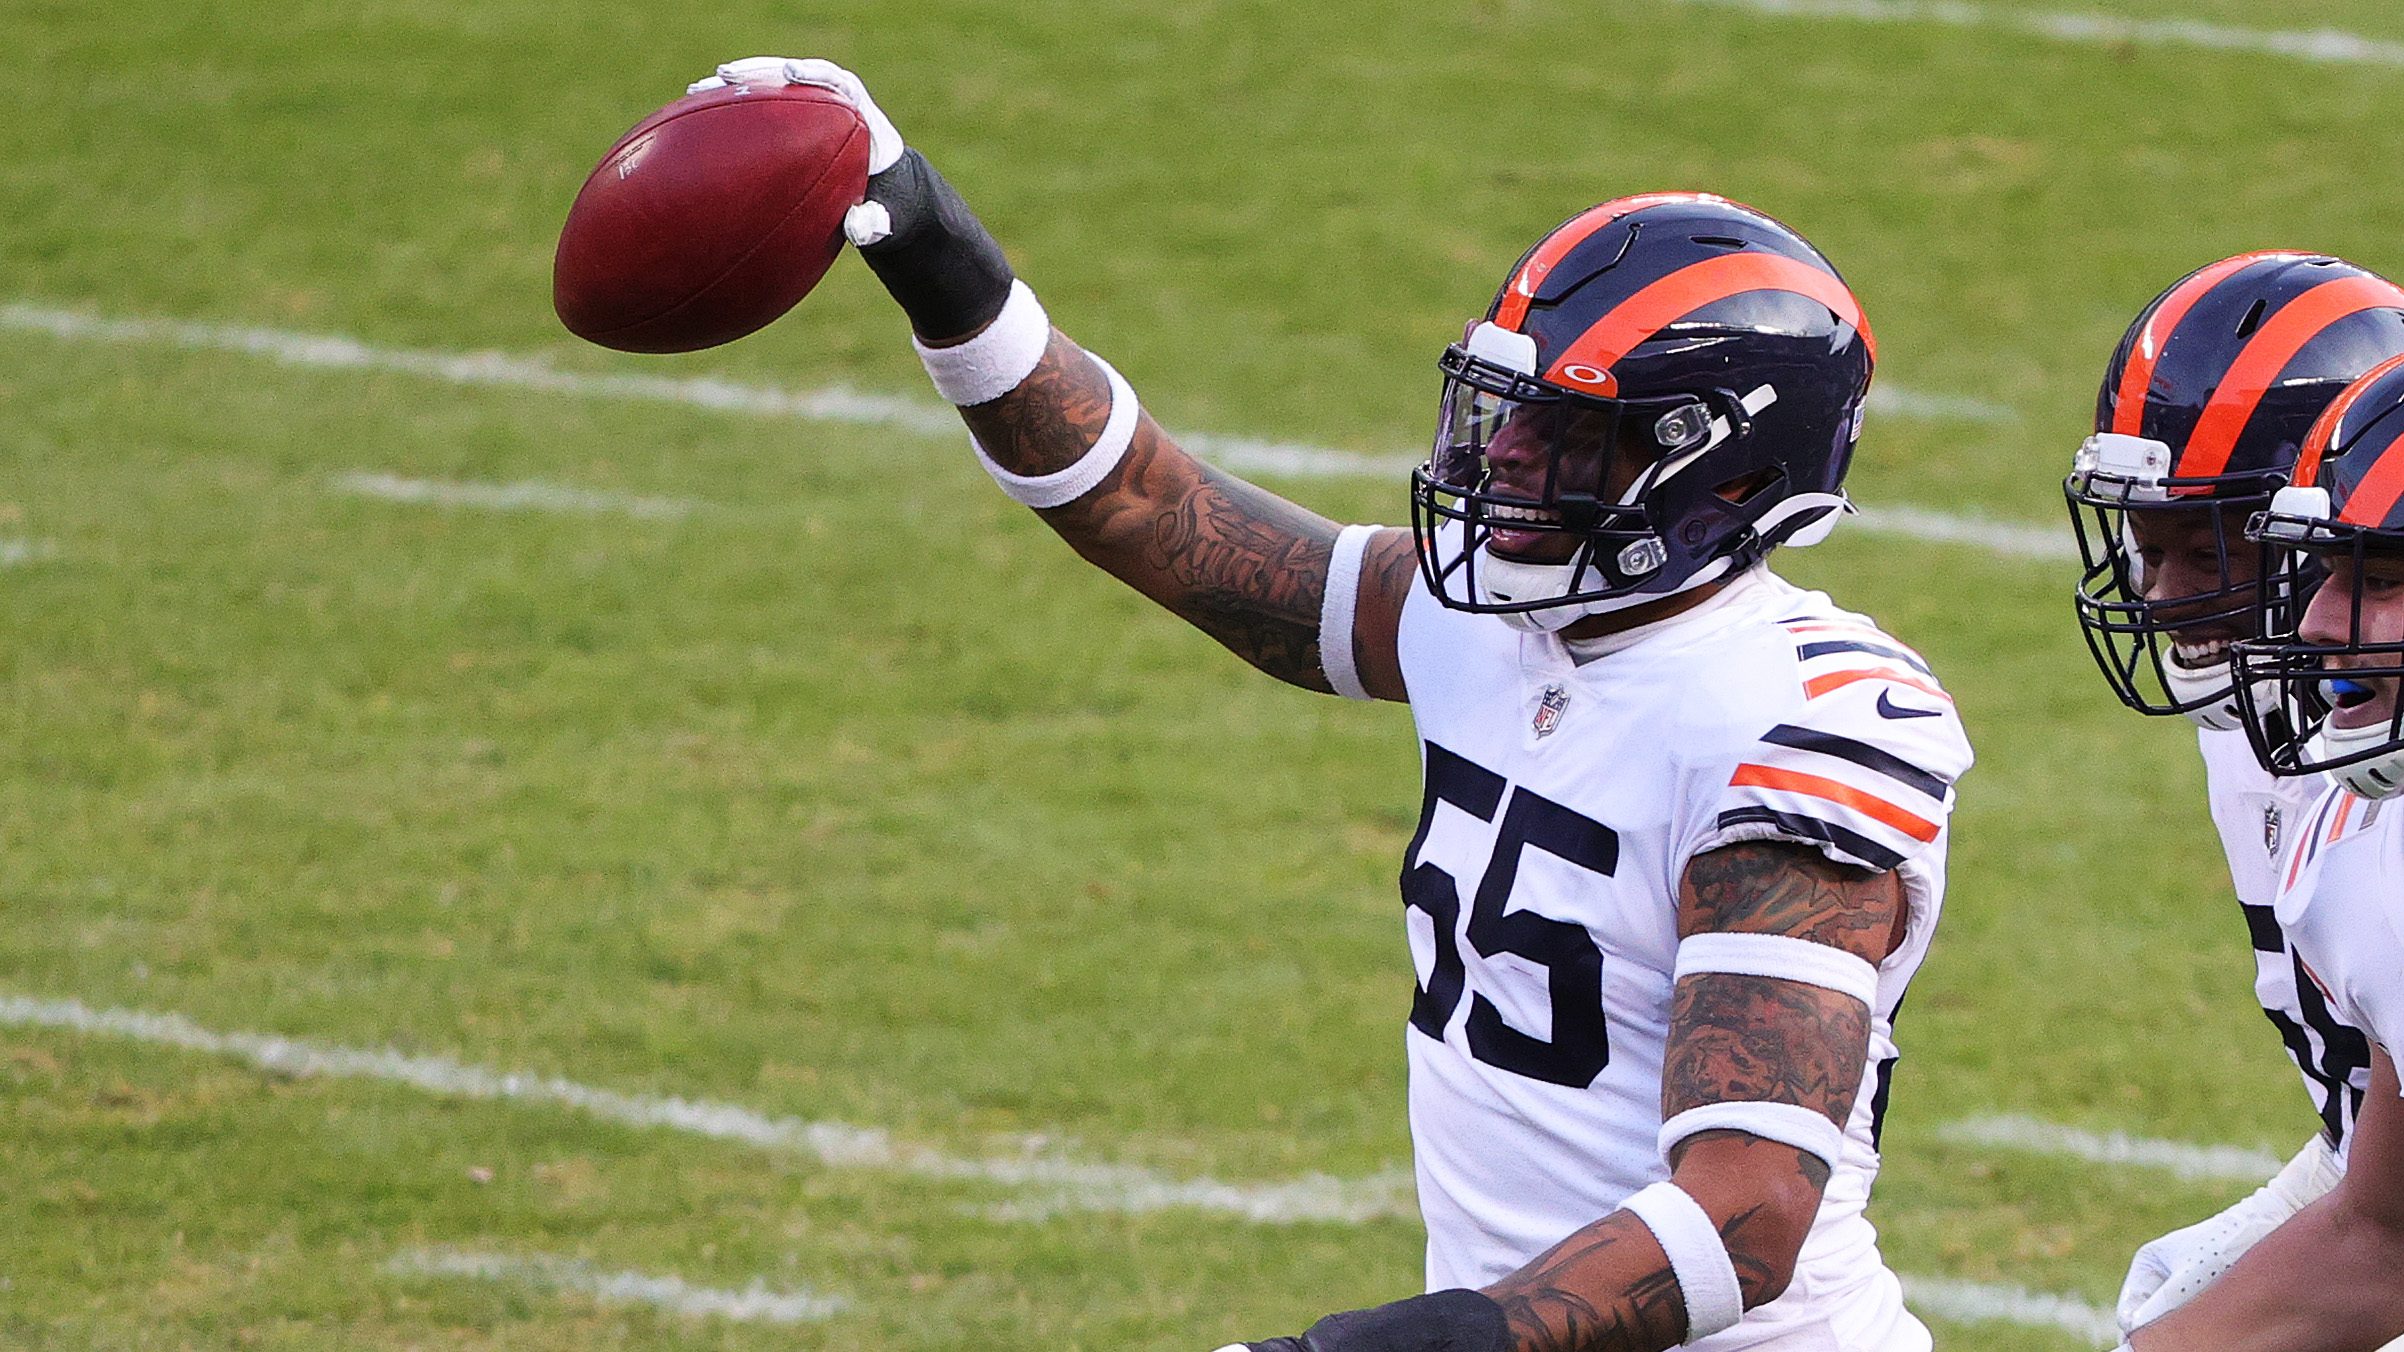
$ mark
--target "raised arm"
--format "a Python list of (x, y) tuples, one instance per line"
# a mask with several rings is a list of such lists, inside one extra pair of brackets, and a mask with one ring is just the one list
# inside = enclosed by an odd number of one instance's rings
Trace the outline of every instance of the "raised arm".
[[(1096, 487), (1063, 506), (1038, 509), (1039, 515), (1082, 556), (1169, 609), (1263, 671), (1304, 688), (1329, 692), (1321, 631), (1340, 528), (1336, 523), (1192, 457), (1177, 447), (1147, 413), (1138, 413), (1124, 458)], [(1009, 473), (1032, 479), (1068, 472), (1103, 439), (1113, 410), (1113, 390), (1101, 367), (1065, 335), (1053, 329), (1036, 369), (1007, 394), (960, 411), (985, 454)], [(1359, 558), (1350, 642), (1361, 687), (1377, 699), (1404, 699), (1395, 649), (1400, 612), (1416, 565), (1409, 532), (1393, 528), (1371, 534)]]
[(918, 349), (939, 391), (961, 409), (987, 468), (1010, 496), (1038, 511), (1077, 551), (1273, 676), (1308, 689), (1395, 700), (1405, 699), (1395, 639), (1415, 564), (1409, 533), (1397, 530), (1347, 532), (1323, 517), (1204, 464), (1178, 449), (1140, 407), (1125, 380), (1058, 331), (965, 201), (897, 132), (854, 74), (821, 59), (748, 58), (695, 85), (784, 81), (828, 88), (858, 109), (870, 135), (868, 194), (846, 219), (846, 234), (909, 318)]
[(2353, 1133), (2348, 1170), (2329, 1193), (2274, 1230), (2193, 1301), (2135, 1332), (2126, 1345), (2138, 1352), (2170, 1352), (2206, 1348), (2219, 1352), (2373, 1352), (2404, 1332), (2404, 1181), (2404, 1109), (2396, 1066), (2386, 1051), (2375, 1049), (2371, 1083)]

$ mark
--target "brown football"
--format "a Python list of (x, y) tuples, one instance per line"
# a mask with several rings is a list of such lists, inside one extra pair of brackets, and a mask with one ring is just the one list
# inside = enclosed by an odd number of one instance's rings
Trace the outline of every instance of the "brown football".
[(869, 135), (856, 110), (835, 95), (816, 86), (758, 82), (689, 95), (648, 116), (619, 139), (584, 182), (563, 226), (554, 262), (554, 306), (565, 327), (582, 338), (613, 349), (653, 353), (689, 351), (722, 344), (756, 331), (786, 312), (815, 286), (841, 249), (843, 215), (865, 196)]

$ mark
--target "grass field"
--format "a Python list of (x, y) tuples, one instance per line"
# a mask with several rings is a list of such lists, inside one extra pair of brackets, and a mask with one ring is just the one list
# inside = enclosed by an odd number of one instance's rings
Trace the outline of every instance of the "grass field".
[[(346, 335), (378, 352), (504, 352), (576, 378), (661, 374), (930, 399), (882, 293), (848, 261), (792, 318), (726, 350), (647, 362), (573, 346), (548, 313), (549, 248), (575, 184), (616, 132), (721, 58), (777, 49), (845, 58), (983, 211), (1064, 326), (1116, 361), (1170, 426), (1392, 455), (1425, 440), (1438, 353), (1530, 238), (1591, 200), (1665, 185), (1725, 190), (1802, 227), (1844, 267), (1879, 330), (1882, 384), (1971, 415), (1877, 417), (1854, 481), (1861, 500), (2047, 527), (2103, 358), (2134, 309), (2180, 272), (2235, 249), (2291, 244), (2404, 268), (2399, 68), (2160, 40), (2053, 41), (2002, 22), (2037, 0), (1992, 0), (1987, 26), (1780, 16), (1722, 4), (1082, 3), (722, 4), (705, 9), (370, 0), (343, 6), (3, 3), (0, 18), (0, 908), (0, 1345), (32, 1349), (1205, 1348), (1416, 1288), (1420, 1234), (1390, 1188), (1406, 1159), (1400, 1038), (1410, 983), (1392, 878), (1418, 802), (1408, 716), (1276, 688), (1083, 566), (982, 481), (956, 435), (447, 379), (312, 349), (290, 335)], [(2287, 1154), (2312, 1123), (2260, 1013), (2186, 733), (2119, 712), (2085, 663), (2061, 565), (1855, 531), (1788, 564), (1925, 650), (1959, 697), (1982, 757), (1961, 798), (1947, 926), (1912, 1001), (1876, 1216), (1900, 1270), (2108, 1304), (2132, 1247), (2246, 1188), (1959, 1143), (1948, 1126), (1987, 1113)], [(1400, 520), (1399, 479), (1274, 479), (1331, 516)], [(374, 497), (355, 475), (521, 488), (510, 511)], [(1943, 1346), (2009, 1352), (2083, 1346), (2058, 1327), (1939, 1320)], [(2393, 5), (2332, 0), (2297, 24), (2404, 42)], [(758, 1298), (713, 1316), (605, 1276), (628, 1271)], [(2115, 14), (2262, 23), (2237, 0), (2116, 0)], [(488, 1083), (475, 1068), (564, 1078), (619, 1103)], [(36, 322), (51, 313), (268, 329), (268, 334)], [(677, 1095), (725, 1109), (645, 1127)]]

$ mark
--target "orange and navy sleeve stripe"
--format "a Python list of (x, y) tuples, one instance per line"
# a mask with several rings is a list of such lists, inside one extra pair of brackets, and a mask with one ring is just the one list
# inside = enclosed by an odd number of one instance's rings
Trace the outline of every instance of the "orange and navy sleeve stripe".
[(1784, 724), (1771, 728), (1733, 769), (1715, 823), (1723, 838), (1785, 837), (1814, 844), (1841, 861), (1880, 871), (1891, 870), (1939, 840), (1952, 804), (1955, 777), (1966, 764), (1966, 743), (1957, 756), (1949, 748), (1951, 720), (1947, 718), (1948, 736), (1899, 724), (1896, 739), (1885, 745), (1815, 727)]
[(1890, 682), (1951, 704), (1951, 697), (1937, 684), (1928, 663), (1915, 652), (1872, 626), (1839, 620), (1789, 621), (1784, 627), (1795, 642), (1799, 673), (1806, 698), (1815, 699), (1864, 681)]

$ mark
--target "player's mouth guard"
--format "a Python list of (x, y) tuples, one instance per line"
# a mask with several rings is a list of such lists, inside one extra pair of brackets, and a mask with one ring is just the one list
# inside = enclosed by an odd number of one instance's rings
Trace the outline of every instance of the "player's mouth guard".
[(2331, 704), (2341, 708), (2352, 707), (2368, 701), (2376, 695), (2374, 689), (2366, 683), (2345, 678), (2333, 677), (2323, 683)]

